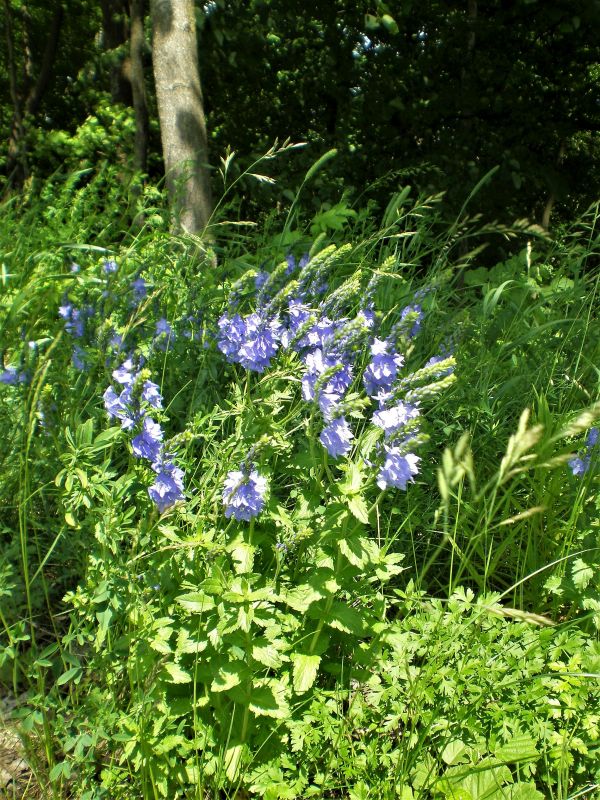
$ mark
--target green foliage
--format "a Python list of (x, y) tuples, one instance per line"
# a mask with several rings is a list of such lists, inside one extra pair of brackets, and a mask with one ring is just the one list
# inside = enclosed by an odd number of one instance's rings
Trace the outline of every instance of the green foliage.
[[(574, 477), (567, 464), (598, 417), (600, 396), (595, 211), (551, 243), (531, 227), (493, 228), (463, 217), (448, 229), (439, 222), (439, 198), (412, 199), (407, 189), (391, 198), (380, 226), (367, 208), (353, 212), (342, 195), (306, 218), (301, 195), (249, 236), (223, 235), (216, 246), (219, 265), (197, 243), (166, 234), (158, 192), (146, 190), (145, 227), (119, 247), (111, 243), (113, 204), (100, 214), (105, 168), (82, 187), (79, 176), (43, 187), (41, 205), (9, 206), (2, 246), (0, 351), (5, 363), (29, 374), (28, 382), (0, 385), (0, 431), (6, 444), (0, 486), (4, 514), (0, 531), (0, 679), (16, 694), (27, 693), (16, 715), (36, 772), (57, 797), (106, 798), (305, 797), (461, 799), (571, 797), (600, 782), (597, 613), (598, 471)], [(234, 299), (241, 315), (255, 309), (257, 274), (268, 268), (262, 296), (284, 310), (298, 283), (286, 283), (288, 250), (312, 253), (306, 273), (314, 284), (329, 284), (322, 302), (333, 318), (352, 317), (368, 288), (384, 336), (416, 296), (426, 312), (419, 336), (401, 338), (405, 363), (398, 386), (419, 402), (428, 425), (418, 441), (422, 471), (405, 492), (376, 485), (381, 432), (369, 421), (374, 405), (362, 392), (365, 335), (354, 321), (358, 356), (346, 408), (357, 438), (347, 458), (332, 460), (320, 444), (318, 412), (301, 398), (302, 362), (293, 348), (281, 352), (268, 370), (252, 373), (226, 361), (215, 345), (216, 321)], [(186, 471), (186, 500), (160, 514), (148, 494), (153, 470), (133, 454), (130, 432), (107, 420), (101, 397), (129, 351), (145, 357), (141, 378), (159, 383), (165, 409), (155, 411), (171, 455)], [(248, 523), (223, 517), (223, 480), (247, 460), (270, 480), (264, 510)], [(469, 243), (500, 234), (523, 243), (520, 254), (489, 269)], [(78, 340), (57, 311), (67, 305), (86, 311)], [(221, 169), (226, 188), (237, 178), (232, 153)], [(441, 364), (422, 367), (443, 344), (454, 350)], [(142, 274), (148, 294), (136, 300), (130, 283)], [(169, 320), (173, 333), (156, 335), (159, 319)], [(415, 311), (405, 317), (405, 331), (417, 321)], [(456, 361), (456, 380), (443, 373)], [(215, 231), (229, 230), (216, 216)]]

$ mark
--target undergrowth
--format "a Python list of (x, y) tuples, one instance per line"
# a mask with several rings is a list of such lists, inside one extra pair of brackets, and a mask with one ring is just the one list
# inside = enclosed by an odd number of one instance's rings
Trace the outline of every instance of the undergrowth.
[[(170, 235), (159, 192), (148, 188), (126, 212), (126, 193), (101, 171), (50, 182), (24, 204), (7, 206), (1, 233), (0, 428), (2, 439), (0, 558), (0, 678), (7, 692), (21, 698), (15, 717), (42, 794), (48, 798), (346, 798), (561, 799), (596, 796), (600, 782), (600, 601), (600, 508), (595, 424), (600, 414), (600, 347), (597, 206), (553, 242), (530, 225), (485, 225), (465, 213), (451, 225), (438, 218), (438, 198), (412, 198), (408, 189), (396, 194), (383, 214), (338, 203), (305, 220), (300, 195), (287, 212), (278, 210), (255, 227), (227, 224), (227, 202), (215, 219), (212, 244)], [(512, 254), (494, 267), (481, 266), (482, 247), (495, 236), (508, 242)]]

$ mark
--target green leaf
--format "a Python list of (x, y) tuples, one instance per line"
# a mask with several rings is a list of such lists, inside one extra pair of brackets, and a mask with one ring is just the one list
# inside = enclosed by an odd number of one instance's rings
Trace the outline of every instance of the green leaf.
[(252, 689), (249, 705), (249, 709), (257, 716), (265, 716), (277, 719), (283, 719), (289, 717), (290, 711), (286, 698), (286, 687), (281, 683), (274, 680), (269, 680), (262, 685), (254, 685)]
[(539, 755), (534, 740), (530, 737), (526, 735), (513, 736), (510, 741), (496, 749), (495, 754), (496, 758), (500, 761), (508, 763), (517, 763), (526, 760), (533, 760), (537, 759)]
[(211, 691), (218, 692), (226, 691), (240, 684), (248, 671), (246, 666), (241, 662), (232, 661), (224, 664), (220, 667), (211, 684)]
[(207, 595), (203, 592), (195, 592), (183, 595), (176, 598), (177, 602), (186, 610), (192, 613), (203, 613), (214, 608), (216, 604), (213, 598)]
[(573, 561), (572, 568), (572, 579), (577, 589), (582, 590), (586, 588), (594, 577), (594, 570), (581, 558), (577, 558)]
[(511, 786), (510, 800), (544, 800), (544, 795), (535, 788), (535, 784), (531, 783), (519, 783), (512, 787)]
[(286, 592), (285, 597), (285, 602), (292, 608), (301, 613), (306, 612), (311, 605), (327, 596), (323, 591), (320, 591), (308, 584), (302, 584)]
[(296, 693), (302, 693), (308, 691), (315, 682), (321, 657), (317, 655), (310, 655), (298, 653), (292, 653), (291, 658), (293, 665), (293, 688)]
[(368, 515), (368, 508), (364, 498), (360, 495), (356, 495), (348, 499), (348, 507), (356, 519), (363, 523), (368, 524), (369, 520)]
[(186, 739), (180, 735), (168, 735), (161, 738), (157, 745), (154, 748), (154, 752), (161, 754), (169, 752), (175, 748), (186, 744)]
[(188, 683), (192, 681), (191, 675), (180, 667), (177, 663), (168, 663), (163, 665), (170, 678), (170, 683), (181, 684)]
[(72, 667), (65, 672), (61, 675), (59, 677), (56, 682), (57, 685), (63, 685), (71, 681), (78, 683), (81, 677), (82, 671), (81, 667)]
[(71, 764), (66, 761), (62, 761), (54, 765), (49, 774), (49, 778), (51, 782), (55, 781), (62, 777), (68, 780), (71, 776)]
[(469, 751), (469, 748), (462, 741), (457, 739), (449, 742), (445, 747), (441, 754), (442, 759), (447, 765), (451, 765), (463, 762), (465, 761)]
[(241, 761), (245, 746), (242, 744), (237, 744), (227, 748), (225, 752), (225, 770), (227, 778), (233, 783), (236, 780), (240, 770)]
[(95, 450), (105, 449), (112, 445), (116, 440), (122, 436), (122, 430), (120, 426), (116, 426), (107, 429), (101, 432), (95, 437), (93, 446)]
[(354, 535), (338, 541), (338, 545), (341, 552), (353, 566), (363, 569), (369, 564), (376, 563), (379, 559), (379, 551), (376, 544), (365, 537)]
[(399, 27), (395, 19), (388, 14), (384, 14), (381, 18), (381, 22), (389, 33), (393, 35), (397, 34), (399, 31)]
[(360, 492), (363, 484), (363, 473), (358, 464), (354, 462), (349, 462), (345, 469), (346, 475), (346, 479), (337, 485), (342, 495), (351, 495)]
[(331, 627), (345, 633), (360, 636), (364, 633), (365, 624), (360, 613), (341, 602), (335, 602), (328, 613), (324, 617), (324, 622)]
[(247, 574), (253, 572), (253, 566), (255, 550), (256, 548), (249, 544), (243, 541), (236, 541), (232, 546), (230, 550), (234, 566), (235, 572), (238, 574)]
[(283, 662), (282, 654), (271, 644), (266, 642), (266, 640), (262, 640), (266, 644), (259, 644), (255, 643), (252, 648), (252, 657), (257, 661), (267, 667), (274, 669), (279, 668)]

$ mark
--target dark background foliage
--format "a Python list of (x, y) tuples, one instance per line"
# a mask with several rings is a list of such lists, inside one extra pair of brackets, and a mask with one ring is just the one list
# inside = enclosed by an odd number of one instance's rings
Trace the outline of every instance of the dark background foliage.
[[(426, 193), (446, 192), (446, 212), (454, 214), (471, 188), (494, 167), (499, 167), (490, 188), (478, 197), (474, 208), (504, 221), (524, 216), (546, 225), (575, 217), (596, 198), (600, 160), (598, 83), (600, 76), (600, 3), (596, 0), (501, 0), (370, 2), (366, 0), (250, 0), (215, 0), (196, 5), (201, 73), (213, 166), (229, 145), (244, 159), (265, 152), (275, 138), (307, 142), (309, 146), (277, 167), (278, 186), (254, 189), (245, 212), (253, 214), (270, 206), (285, 188), (293, 189), (306, 168), (330, 147), (338, 148), (338, 158), (330, 166), (327, 186), (316, 192), (315, 205), (336, 201), (344, 189), (355, 203), (373, 199), (384, 206), (391, 193), (407, 183)], [(39, 0), (4, 0), (3, 47), (0, 56), (0, 125), (2, 142), (9, 142), (18, 112), (23, 116), (26, 169), (16, 173), (6, 145), (1, 149), (6, 191), (32, 175), (43, 177), (70, 159), (93, 163), (101, 158), (119, 159), (126, 170), (133, 162), (132, 138), (115, 120), (114, 107), (132, 103), (128, 79), (129, 4), (116, 0), (63, 0), (55, 5)], [(62, 18), (49, 81), (33, 113), (25, 114), (27, 96), (41, 72), (54, 18), (61, 10)], [(151, 116), (149, 177), (161, 177), (160, 141), (153, 94), (150, 43), (145, 64)], [(71, 136), (92, 115), (103, 135), (85, 146)], [(11, 89), (11, 66), (16, 90)]]

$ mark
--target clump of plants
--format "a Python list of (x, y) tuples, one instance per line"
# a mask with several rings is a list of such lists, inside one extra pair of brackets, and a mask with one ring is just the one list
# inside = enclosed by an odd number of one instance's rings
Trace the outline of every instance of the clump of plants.
[[(352, 232), (325, 231), (312, 243), (300, 231), (284, 246), (282, 236), (231, 248), (214, 274), (205, 255), (160, 235), (115, 253), (90, 249), (63, 261), (55, 275), (39, 264), (3, 302), (9, 310), (2, 380), (3, 415), (18, 420), (8, 446), (20, 468), (2, 479), (1, 492), (18, 498), (6, 519), (4, 559), (16, 606), (1, 618), (6, 638), (0, 662), (16, 693), (28, 685), (28, 703), (18, 712), (34, 765), (59, 793), (93, 799), (222, 796), (390, 798), (563, 798), (598, 781), (597, 646), (591, 624), (597, 469), (597, 388), (571, 348), (577, 334), (562, 323), (563, 309), (583, 308), (594, 277), (574, 275), (552, 293), (553, 267), (521, 285), (513, 262), (513, 291), (460, 263), (460, 293), (448, 254), (456, 230), (444, 241), (433, 238), (423, 205), (404, 209), (399, 202), (383, 236), (342, 243)], [(550, 382), (546, 403), (532, 395), (498, 391), (507, 346), (516, 365), (537, 363), (538, 352), (516, 327), (540, 319), (559, 330), (556, 364), (565, 362), (588, 393), (587, 404)], [(566, 547), (554, 529), (532, 554), (539, 519), (553, 521), (577, 497)], [(499, 331), (497, 357), (489, 357), (489, 343)], [(418, 272), (424, 252), (435, 266)], [(530, 582), (540, 595), (523, 593)]]

